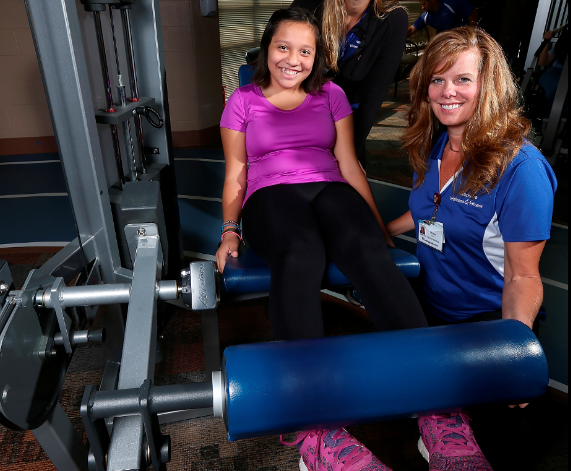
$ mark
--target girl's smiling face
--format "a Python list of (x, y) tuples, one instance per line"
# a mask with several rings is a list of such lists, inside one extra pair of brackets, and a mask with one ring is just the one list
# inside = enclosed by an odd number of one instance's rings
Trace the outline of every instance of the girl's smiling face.
[(270, 43), (268, 50), (268, 67), (271, 77), (271, 85), (279, 91), (289, 89), (298, 90), (304, 80), (311, 74), (316, 54), (316, 40), (314, 28), (308, 24), (288, 21), (279, 25)]
[[(480, 87), (479, 67), (481, 58), (479, 51), (474, 49), (462, 52), (452, 66), (447, 71), (433, 74), (428, 89), (428, 93), (432, 109), (437, 119), (451, 131), (456, 129), (456, 133), (461, 133), (475, 111), (479, 95)], [(441, 69), (441, 63), (435, 70)]]

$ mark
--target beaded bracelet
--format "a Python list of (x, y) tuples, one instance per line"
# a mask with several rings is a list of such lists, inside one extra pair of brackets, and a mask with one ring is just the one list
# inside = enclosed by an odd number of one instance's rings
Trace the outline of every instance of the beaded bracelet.
[(240, 226), (236, 221), (230, 220), (223, 222), (221, 229), (221, 232), (223, 232), (225, 227), (235, 227), (240, 230)]

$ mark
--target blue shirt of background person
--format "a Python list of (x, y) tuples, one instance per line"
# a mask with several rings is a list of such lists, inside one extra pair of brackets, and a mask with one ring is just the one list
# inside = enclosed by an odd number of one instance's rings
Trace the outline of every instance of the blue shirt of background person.
[(435, 28), (438, 33), (443, 31), (462, 26), (471, 25), (475, 26), (477, 23), (477, 11), (471, 3), (467, 0), (419, 0), (424, 13), (408, 28), (407, 36), (410, 36), (419, 30), (424, 29), (427, 25)]

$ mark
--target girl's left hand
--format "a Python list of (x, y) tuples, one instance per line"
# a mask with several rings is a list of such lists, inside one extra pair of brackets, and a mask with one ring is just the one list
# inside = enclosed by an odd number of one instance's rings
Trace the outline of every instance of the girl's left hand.
[(217, 264), (219, 272), (223, 273), (228, 257), (232, 257), (236, 258), (239, 254), (238, 250), (240, 245), (240, 239), (232, 234), (228, 234), (228, 236), (223, 239), (221, 244), (217, 251), (216, 256)]

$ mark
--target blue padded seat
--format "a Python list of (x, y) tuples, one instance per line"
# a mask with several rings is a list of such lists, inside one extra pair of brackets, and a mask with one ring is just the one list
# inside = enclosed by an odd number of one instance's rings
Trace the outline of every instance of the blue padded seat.
[(243, 86), (251, 83), (254, 73), (255, 69), (255, 65), (245, 64), (239, 67), (238, 74), (239, 82), (239, 86)]
[[(222, 276), (223, 292), (228, 295), (239, 295), (253, 293), (270, 292), (270, 270), (266, 264), (249, 246), (238, 258), (229, 257)], [(418, 277), (420, 269), (419, 263), (415, 256), (405, 251), (394, 248), (390, 248), (391, 257), (407, 278), (414, 278)], [(351, 286), (350, 282), (332, 262), (327, 267), (324, 277), (324, 285), (330, 287)]]

